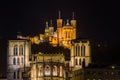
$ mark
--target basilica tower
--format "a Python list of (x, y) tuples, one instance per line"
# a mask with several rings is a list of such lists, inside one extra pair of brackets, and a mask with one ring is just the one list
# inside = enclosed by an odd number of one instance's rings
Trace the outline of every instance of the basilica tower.
[(76, 22), (74, 12), (73, 13), (73, 14), (71, 22), (71, 26), (73, 26), (73, 31), (74, 35), (73, 33), (73, 39), (76, 39)]
[(62, 22), (63, 20), (61, 18), (61, 12), (59, 10), (59, 16), (57, 20), (57, 34), (58, 40), (58, 44), (61, 45), (62, 41)]
[(45, 33), (45, 37), (44, 38), (45, 42), (48, 42), (49, 40), (49, 28), (47, 20), (46, 22)]
[(71, 47), (71, 40), (76, 39), (76, 20), (74, 18), (74, 11), (73, 14), (72, 20), (70, 20), (70, 23), (68, 19), (67, 20), (66, 24), (63, 26), (62, 31), (62, 42), (63, 46), (64, 46), (70, 49)]

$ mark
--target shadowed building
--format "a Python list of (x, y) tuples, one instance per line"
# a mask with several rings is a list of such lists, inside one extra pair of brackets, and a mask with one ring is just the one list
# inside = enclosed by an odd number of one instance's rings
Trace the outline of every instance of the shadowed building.
[(101, 67), (92, 67), (94, 66), (90, 67), (91, 66), (81, 69), (80, 69), (76, 71), (75, 70), (72, 78), (74, 79), (72, 80), (120, 80), (120, 75), (119, 77), (120, 73), (120, 67), (118, 66), (113, 66), (115, 65), (111, 66), (105, 66), (101, 65)]

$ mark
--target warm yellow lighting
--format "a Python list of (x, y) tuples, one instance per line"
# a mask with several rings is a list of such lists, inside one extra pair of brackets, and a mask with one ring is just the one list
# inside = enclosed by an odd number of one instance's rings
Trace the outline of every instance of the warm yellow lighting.
[(112, 66), (112, 69), (115, 69), (115, 66)]

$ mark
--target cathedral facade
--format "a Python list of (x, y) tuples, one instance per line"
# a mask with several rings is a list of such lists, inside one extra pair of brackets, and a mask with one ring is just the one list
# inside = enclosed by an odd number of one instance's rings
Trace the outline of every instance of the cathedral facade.
[[(74, 18), (74, 14), (73, 12), (73, 17), (71, 21), (67, 20), (67, 24), (63, 24), (63, 20), (61, 18), (61, 14), (59, 11), (59, 16), (57, 20), (57, 29), (54, 33), (54, 27), (51, 26), (53, 25), (48, 26), (48, 22), (46, 22), (46, 24), (45, 33), (38, 36), (31, 37), (27, 37), (27, 38), (20, 35), (16, 38), (20, 38), (19, 39), (11, 40), (8, 41), (8, 45), (7, 62), (7, 80), (77, 80), (79, 79), (74, 79), (73, 76), (74, 72), (88, 66), (91, 62), (91, 57), (90, 44), (89, 40), (83, 39), (76, 39), (76, 21)], [(69, 55), (66, 56), (64, 55), (68, 53), (63, 53), (62, 51), (55, 53), (48, 53), (44, 52), (44, 53), (40, 51), (35, 54), (33, 53), (32, 52), (31, 46), (35, 43), (37, 45), (38, 45), (43, 42), (48, 42), (53, 45), (54, 49), (57, 46), (62, 46), (70, 50)], [(69, 56), (69, 60), (65, 58)], [(51, 23), (52, 25), (52, 22)]]

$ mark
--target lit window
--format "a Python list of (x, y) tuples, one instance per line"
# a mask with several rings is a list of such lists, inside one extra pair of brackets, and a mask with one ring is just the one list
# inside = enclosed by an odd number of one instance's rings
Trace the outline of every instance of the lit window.
[(53, 68), (53, 75), (57, 76), (57, 67), (55, 65)]
[(63, 69), (61, 65), (60, 68), (60, 73), (59, 71), (60, 77), (64, 75), (62, 75), (63, 73)]
[(47, 65), (45, 68), (45, 73), (46, 75), (50, 75), (50, 66)]

